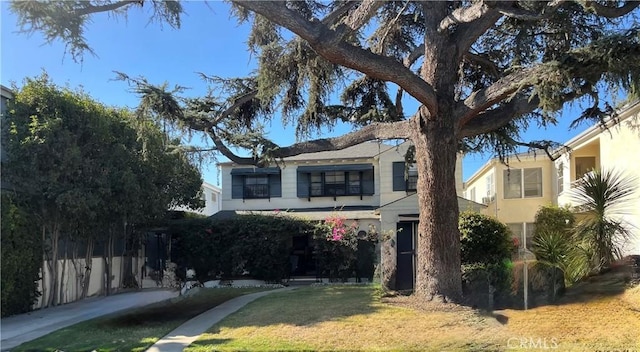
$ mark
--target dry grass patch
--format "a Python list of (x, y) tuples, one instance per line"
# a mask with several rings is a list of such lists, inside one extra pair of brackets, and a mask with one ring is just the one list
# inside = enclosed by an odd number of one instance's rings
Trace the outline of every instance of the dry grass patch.
[(410, 297), (381, 298), (373, 287), (333, 286), (303, 288), (293, 291), (274, 294), (256, 301), (214, 327), (186, 351), (239, 350), (263, 351), (282, 350), (442, 351), (491, 351), (518, 350), (524, 340), (528, 350), (547, 349), (583, 351), (601, 349), (639, 349), (640, 314), (625, 299), (627, 292), (615, 296), (595, 297), (589, 301), (536, 308), (526, 311), (510, 310), (488, 313), (457, 306), (437, 307), (421, 304)]

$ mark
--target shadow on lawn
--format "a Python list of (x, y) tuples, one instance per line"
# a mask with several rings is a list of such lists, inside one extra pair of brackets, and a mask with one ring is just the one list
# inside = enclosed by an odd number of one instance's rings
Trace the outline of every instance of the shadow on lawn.
[(605, 297), (616, 296), (625, 292), (631, 280), (631, 272), (625, 267), (619, 267), (602, 274), (586, 278), (580, 282), (575, 284), (567, 289), (564, 295), (557, 300), (556, 305), (566, 304), (583, 303), (598, 299)]

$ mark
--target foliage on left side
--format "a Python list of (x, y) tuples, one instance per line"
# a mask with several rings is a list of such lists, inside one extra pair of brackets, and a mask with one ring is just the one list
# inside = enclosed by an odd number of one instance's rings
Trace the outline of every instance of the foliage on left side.
[[(199, 172), (183, 153), (167, 148), (176, 141), (171, 141), (153, 118), (124, 109), (107, 107), (91, 98), (86, 93), (56, 86), (45, 73), (38, 77), (25, 79), (23, 87), (13, 87), (14, 97), (8, 103), (7, 115), (3, 119), (3, 146), (7, 152), (7, 160), (3, 167), (2, 180), (11, 186), (19, 204), (26, 204), (28, 224), (36, 226), (44, 260), (41, 264), (43, 275), (43, 307), (87, 297), (95, 248), (102, 254), (101, 293), (108, 295), (136, 276), (137, 265), (130, 265), (140, 246), (144, 228), (162, 219), (171, 205), (184, 205), (193, 209), (201, 207), (200, 190), (202, 180)], [(114, 280), (114, 256), (124, 257), (118, 280)], [(65, 271), (76, 267), (75, 279), (64, 281)], [(124, 248), (116, 253), (117, 246)]]

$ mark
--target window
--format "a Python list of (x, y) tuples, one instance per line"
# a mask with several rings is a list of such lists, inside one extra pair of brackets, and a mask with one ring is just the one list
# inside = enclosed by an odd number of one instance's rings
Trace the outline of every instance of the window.
[(561, 163), (558, 165), (557, 172), (557, 191), (558, 193), (562, 193), (564, 188), (564, 165), (565, 164)]
[(470, 200), (475, 202), (476, 200), (476, 191), (475, 187), (470, 189)]
[(417, 189), (418, 174), (418, 170), (415, 164), (412, 164), (407, 167), (407, 164), (404, 162), (393, 162), (392, 169), (393, 191), (398, 191), (415, 192)]
[(585, 174), (595, 169), (596, 163), (596, 157), (575, 157), (575, 171), (576, 175), (575, 179), (578, 180), (582, 178)]
[(374, 193), (373, 176), (373, 165), (369, 164), (354, 164), (350, 165), (301, 166), (297, 167), (297, 193), (300, 198), (323, 197), (356, 196), (371, 195)]
[(523, 235), (526, 235), (526, 249), (531, 250), (533, 246), (533, 237), (535, 230), (535, 223), (506, 223), (507, 227), (511, 230), (512, 236), (518, 239), (519, 247), (521, 250), (524, 244), (525, 238)]
[(511, 169), (509, 170), (504, 170), (504, 199), (522, 198), (521, 175), (522, 173), (520, 169)]
[[(279, 168), (240, 168), (231, 170), (232, 182), (232, 199), (265, 199), (275, 197), (281, 197), (281, 176)], [(217, 196), (212, 192), (212, 200), (215, 201)]]
[(217, 200), (217, 196), (215, 192), (212, 192), (211, 195), (211, 200), (212, 202), (216, 202)]
[(493, 173), (491, 173), (485, 178), (487, 185), (487, 196), (482, 199), (482, 203), (487, 204), (493, 202), (496, 191), (495, 182), (494, 178)]
[(269, 175), (247, 175), (244, 179), (244, 198), (254, 199), (257, 198), (269, 198), (270, 193), (269, 190)]
[(360, 172), (356, 171), (349, 172), (341, 171), (328, 171), (326, 172), (314, 173), (310, 174), (310, 192), (311, 196), (334, 196), (359, 195), (361, 190), (361, 181)]
[(542, 168), (532, 168), (530, 169), (524, 169), (523, 171), (524, 197), (542, 197)]
[(538, 197), (542, 196), (542, 168), (526, 168), (524, 169), (516, 169), (504, 170), (504, 198), (507, 199)]

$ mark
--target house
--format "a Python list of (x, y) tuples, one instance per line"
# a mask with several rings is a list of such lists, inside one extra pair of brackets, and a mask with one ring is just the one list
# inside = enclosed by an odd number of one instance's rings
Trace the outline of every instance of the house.
[[(286, 158), (263, 168), (259, 168), (227, 162), (219, 164), (222, 177), (222, 210), (213, 218), (225, 218), (237, 214), (256, 213), (269, 214), (282, 213), (310, 220), (323, 220), (336, 213), (348, 220), (357, 222), (359, 231), (368, 231), (372, 226), (379, 232), (392, 232), (397, 246), (394, 260), (398, 263), (398, 288), (413, 288), (415, 260), (413, 253), (416, 241), (415, 231), (419, 213), (416, 194), (417, 170), (412, 166), (406, 169), (404, 155), (411, 144), (407, 142), (393, 145), (376, 142), (366, 142), (342, 150), (304, 154)], [(298, 275), (315, 275), (315, 270), (310, 235), (302, 234), (293, 238), (292, 253), (299, 256)], [(459, 197), (460, 209), (479, 209), (485, 206)], [(458, 158), (456, 181), (458, 196), (462, 194), (461, 167), (461, 158)]]
[(464, 198), (481, 202), (488, 206), (482, 211), (507, 224), (517, 238), (521, 239), (521, 244), (526, 240), (528, 249), (531, 243), (536, 212), (543, 205), (575, 206), (571, 196), (571, 190), (586, 173), (595, 169), (614, 169), (636, 177), (635, 205), (623, 216), (637, 235), (622, 249), (625, 254), (640, 254), (640, 167), (640, 100), (624, 106), (616, 112), (616, 117), (606, 120), (607, 129), (599, 125), (592, 126), (565, 143), (566, 148), (562, 148), (556, 151), (557, 160), (553, 161), (544, 154), (535, 155), (526, 153), (510, 156), (507, 167), (496, 158), (488, 161), (464, 183)]
[(194, 210), (183, 206), (174, 207), (170, 210), (178, 211), (182, 211), (194, 213), (206, 216), (210, 216), (216, 213), (221, 210), (222, 203), (221, 198), (222, 190), (221, 188), (207, 182), (203, 182), (201, 187), (202, 191), (201, 197), (205, 204), (204, 208), (198, 210)]
[(637, 100), (618, 109), (616, 116), (606, 120), (607, 129), (599, 125), (592, 126), (565, 143), (570, 148), (569, 152), (561, 152), (553, 164), (554, 168), (555, 203), (561, 206), (569, 205), (573, 206), (577, 205), (571, 196), (571, 191), (585, 174), (593, 169), (606, 170), (616, 170), (634, 178), (635, 189), (633, 205), (620, 216), (636, 234), (622, 249), (625, 254), (640, 254), (640, 100)]
[(479, 201), (487, 206), (481, 211), (487, 215), (492, 216), (505, 223), (511, 230), (514, 236), (520, 239), (522, 245), (526, 239), (527, 248), (530, 248), (534, 230), (535, 213), (539, 207), (553, 203), (555, 198), (554, 191), (552, 186), (555, 172), (552, 161), (547, 156), (524, 153), (509, 157), (507, 166), (497, 158), (492, 159), (486, 163), (464, 183), (464, 197), (472, 201)]

